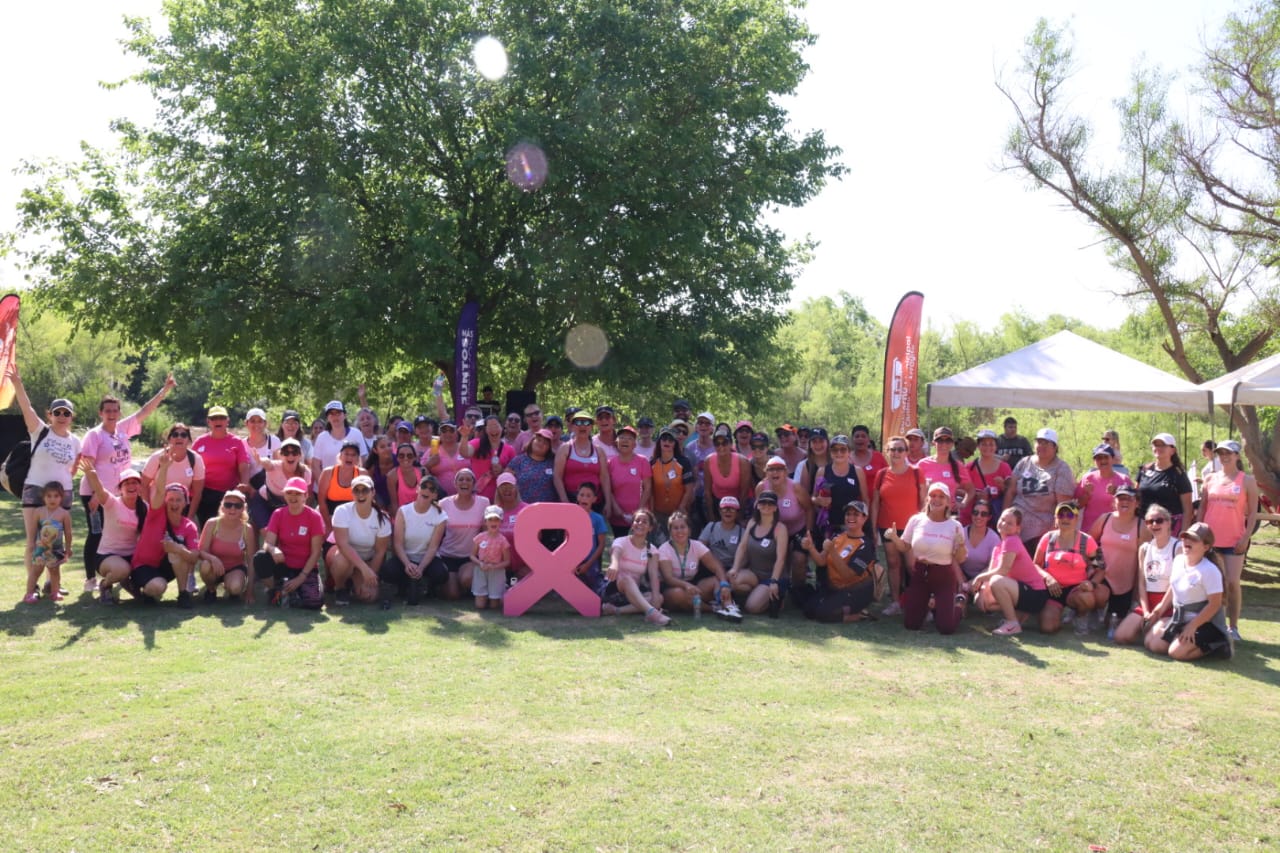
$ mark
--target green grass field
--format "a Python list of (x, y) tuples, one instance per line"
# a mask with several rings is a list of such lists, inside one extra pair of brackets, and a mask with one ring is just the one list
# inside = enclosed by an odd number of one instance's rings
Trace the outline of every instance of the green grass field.
[(1103, 636), (991, 637), (994, 620), (970, 618), (955, 637), (906, 633), (897, 619), (839, 627), (807, 623), (792, 613), (731, 625), (679, 616), (669, 629), (654, 629), (635, 617), (583, 620), (555, 600), (514, 621), (435, 601), (413, 610), (355, 606), (316, 614), (238, 605), (103, 608), (78, 595), (82, 573), (67, 571), (68, 602), (22, 605), (21, 521), (13, 499), (0, 503), (0, 744), (0, 838), (13, 850), (230, 849), (349, 850), (459, 849), (934, 850), (1274, 850), (1280, 843), (1280, 623), (1280, 534), (1269, 527), (1248, 566), (1243, 643), (1230, 663), (1179, 664), (1108, 644)]

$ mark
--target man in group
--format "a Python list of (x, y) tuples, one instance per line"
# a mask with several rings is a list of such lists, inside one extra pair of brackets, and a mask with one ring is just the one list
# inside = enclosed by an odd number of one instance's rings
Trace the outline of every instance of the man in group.
[(481, 390), (481, 397), (475, 404), (482, 414), (482, 418), (486, 417), (490, 414), (499, 414), (500, 404), (494, 397), (494, 392), (492, 386), (485, 385)]
[(793, 476), (796, 469), (806, 458), (806, 452), (800, 449), (798, 441), (798, 433), (797, 428), (787, 423), (777, 428), (775, 434), (778, 440), (777, 454), (787, 465), (788, 477)]
[(911, 465), (916, 465), (928, 455), (928, 451), (925, 436), (923, 430), (918, 428), (914, 428), (907, 431), (905, 435), (908, 446), (907, 460)]
[(1011, 416), (1005, 419), (1003, 423), (1003, 434), (997, 437), (997, 448), (996, 455), (1001, 457), (1013, 470), (1022, 458), (1031, 455), (1032, 449), (1030, 442), (1025, 437), (1018, 435), (1018, 421)]
[(522, 433), (521, 426), (521, 414), (513, 412), (507, 415), (505, 419), (503, 440), (514, 447), (519, 437)]
[(673, 414), (672, 420), (679, 420), (688, 423), (692, 420), (692, 411), (690, 403), (685, 399), (681, 398), (674, 401), (672, 407)]
[(207, 421), (209, 432), (197, 439), (191, 449), (202, 458), (205, 469), (205, 484), (197, 510), (197, 517), (201, 530), (207, 521), (217, 515), (225, 492), (248, 480), (250, 467), (248, 451), (244, 441), (228, 431), (229, 420), (227, 410), (221, 406), (213, 406), (208, 410)]
[(685, 445), (683, 453), (693, 467), (695, 476), (695, 496), (692, 508), (692, 519), (695, 523), (692, 529), (700, 531), (709, 520), (705, 512), (703, 462), (714, 453), (713, 434), (716, 422), (715, 416), (708, 410), (697, 415), (694, 435)]
[(513, 446), (517, 453), (524, 452), (528, 443), (536, 432), (543, 428), (543, 417), (541, 409), (536, 403), (530, 403), (524, 407), (524, 418), (526, 427), (513, 442)]
[(593, 443), (610, 459), (617, 455), (616, 440), (616, 413), (610, 405), (599, 405), (595, 411), (595, 420), (596, 434), (593, 439)]
[(636, 454), (650, 459), (657, 450), (654, 434), (656, 426), (653, 418), (646, 415), (639, 418), (636, 425), (638, 435), (636, 445)]
[[(80, 456), (92, 459), (101, 484), (106, 491), (112, 494), (119, 494), (119, 475), (132, 464), (130, 439), (140, 433), (142, 424), (157, 408), (176, 384), (170, 373), (159, 392), (137, 412), (126, 418), (121, 419), (121, 403), (118, 398), (110, 395), (102, 397), (98, 409), (100, 423), (86, 433), (81, 445)], [(96, 498), (88, 477), (83, 477), (80, 486), (80, 495), (86, 518), (86, 536), (83, 547), (83, 562), (86, 574), (83, 591), (92, 592), (97, 589), (98, 547), (102, 533), (103, 511)]]

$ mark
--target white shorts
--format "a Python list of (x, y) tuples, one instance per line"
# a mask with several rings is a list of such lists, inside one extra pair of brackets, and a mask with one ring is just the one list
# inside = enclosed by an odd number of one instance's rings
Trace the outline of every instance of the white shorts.
[(506, 571), (499, 569), (482, 569), (478, 567), (473, 570), (472, 595), (477, 597), (484, 596), (490, 599), (501, 600), (506, 588)]

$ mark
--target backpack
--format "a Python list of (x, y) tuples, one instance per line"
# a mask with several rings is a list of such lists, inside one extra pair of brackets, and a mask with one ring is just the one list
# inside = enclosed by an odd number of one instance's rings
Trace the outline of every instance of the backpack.
[(49, 426), (44, 426), (33, 444), (28, 440), (20, 442), (12, 449), (0, 467), (0, 485), (16, 497), (21, 498), (33, 454), (49, 432)]

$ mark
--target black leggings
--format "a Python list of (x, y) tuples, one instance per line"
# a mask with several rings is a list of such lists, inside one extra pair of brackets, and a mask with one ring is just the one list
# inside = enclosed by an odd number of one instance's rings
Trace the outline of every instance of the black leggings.
[(101, 558), (97, 553), (101, 538), (104, 519), (104, 510), (100, 505), (96, 511), (91, 512), (89, 506), (92, 496), (80, 495), (86, 519), (86, 535), (83, 547), (83, 563), (87, 579), (92, 579), (96, 577)]
[(872, 603), (875, 585), (873, 581), (868, 580), (848, 589), (836, 590), (825, 588), (817, 595), (812, 597), (805, 605), (804, 613), (807, 618), (826, 623), (838, 623), (843, 621), (846, 611), (851, 614), (861, 612)]
[(423, 596), (437, 589), (447, 581), (450, 569), (438, 555), (423, 568), (422, 574), (417, 580), (408, 576), (404, 563), (394, 554), (388, 554), (379, 571), (379, 580), (384, 583), (395, 585), (399, 593), (403, 595), (407, 604), (414, 605), (418, 604)]

